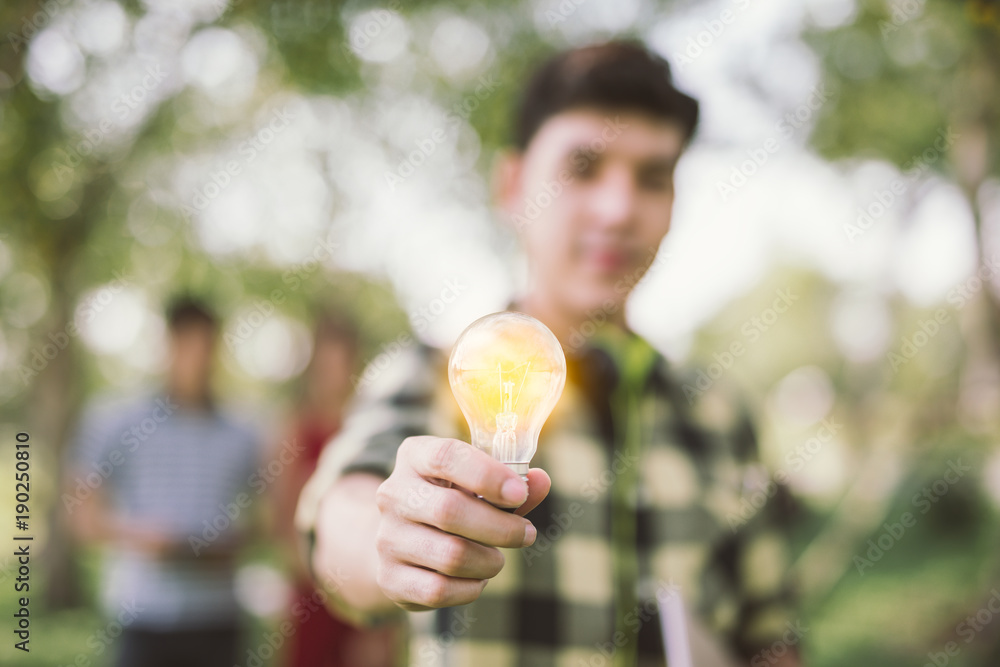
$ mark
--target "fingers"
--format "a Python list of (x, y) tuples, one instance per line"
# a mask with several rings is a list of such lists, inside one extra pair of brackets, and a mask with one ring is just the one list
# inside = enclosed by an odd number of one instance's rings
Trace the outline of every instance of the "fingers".
[(530, 545), (535, 539), (535, 529), (529, 521), (513, 514), (506, 513), (459, 489), (439, 486), (422, 479), (410, 479), (396, 483), (390, 478), (378, 489), (377, 502), (384, 515), (391, 515), (402, 520), (434, 527), (451, 534), (490, 546), (517, 548)]
[(378, 569), (377, 583), (385, 595), (403, 609), (414, 611), (467, 604), (477, 599), (486, 585), (487, 580), (456, 578), (396, 561), (382, 560)]
[(529, 492), (528, 497), (524, 504), (515, 511), (518, 516), (524, 516), (542, 502), (548, 494), (551, 487), (551, 480), (548, 475), (544, 470), (537, 468), (531, 468), (527, 474), (529, 479), (527, 484)]
[(447, 576), (468, 579), (487, 579), (496, 576), (503, 567), (504, 557), (499, 550), (457, 536), (445, 534), (440, 531), (423, 525), (402, 522), (385, 531), (380, 531), (377, 541), (378, 551), (387, 559), (432, 570)]
[(483, 497), (489, 503), (503, 507), (517, 507), (524, 503), (527, 497), (527, 489), (520, 477), (503, 464), (470, 445), (459, 440), (423, 436), (409, 438), (403, 442), (397, 455), (397, 466), (402, 458), (416, 474), (428, 479), (435, 478), (448, 481)]
[[(415, 610), (465, 604), (478, 598), (489, 579), (497, 575), (503, 567), (505, 557), (496, 547), (516, 548), (532, 545), (536, 536), (535, 528), (523, 515), (538, 505), (548, 494), (551, 482), (547, 474), (539, 469), (529, 470), (527, 486), (509, 467), (462, 441), (424, 436), (409, 438), (399, 447), (394, 471), (377, 489), (375, 501), (381, 516), (376, 538), (377, 564), (377, 584), (385, 596), (404, 609)], [(516, 513), (506, 513), (497, 507), (518, 507)]]

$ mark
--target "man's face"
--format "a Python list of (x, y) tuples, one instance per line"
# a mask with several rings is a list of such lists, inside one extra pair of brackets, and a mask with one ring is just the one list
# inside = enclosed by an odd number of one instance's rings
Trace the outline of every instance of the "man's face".
[(587, 108), (571, 110), (553, 116), (541, 126), (523, 155), (512, 157), (501, 170), (501, 202), (518, 230), (531, 267), (535, 290), (541, 290), (564, 310), (582, 313), (595, 309), (607, 309), (609, 302), (620, 308), (631, 290), (646, 271), (670, 225), (674, 197), (673, 182), (674, 168), (684, 146), (684, 135), (680, 125), (635, 112), (611, 112)]
[(170, 331), (170, 349), (171, 361), (169, 369), (169, 381), (173, 391), (186, 399), (201, 400), (207, 395), (213, 363), (216, 334), (216, 328), (206, 323), (186, 323)]

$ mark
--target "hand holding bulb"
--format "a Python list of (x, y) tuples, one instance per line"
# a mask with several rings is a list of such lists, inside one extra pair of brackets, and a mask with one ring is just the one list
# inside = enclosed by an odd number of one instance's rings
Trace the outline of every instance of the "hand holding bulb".
[[(565, 360), (556, 338), (537, 320), (513, 312), (484, 317), (471, 325), (455, 345), (449, 369), (450, 381), (471, 428), (473, 445), (452, 439), (423, 436), (407, 438), (398, 449), (394, 471), (378, 488), (375, 499), (380, 513), (376, 541), (376, 582), (384, 595), (403, 609), (420, 610), (465, 604), (478, 598), (490, 578), (501, 571), (505, 558), (497, 547), (516, 548), (530, 546), (537, 536), (534, 526), (524, 516), (547, 496), (551, 482), (544, 470), (527, 468), (542, 425), (557, 401), (565, 380)], [(498, 507), (517, 507), (513, 514), (503, 513)]]

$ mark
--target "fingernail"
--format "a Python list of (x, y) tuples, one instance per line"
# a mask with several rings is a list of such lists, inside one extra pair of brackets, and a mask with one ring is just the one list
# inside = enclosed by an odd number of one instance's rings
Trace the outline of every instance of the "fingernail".
[(537, 533), (536, 528), (529, 522), (525, 529), (525, 535), (524, 539), (523, 546), (526, 547), (530, 546), (535, 541)]
[(513, 478), (506, 481), (502, 486), (501, 493), (503, 500), (512, 504), (519, 506), (525, 502), (527, 498), (527, 486), (523, 481), (518, 478)]

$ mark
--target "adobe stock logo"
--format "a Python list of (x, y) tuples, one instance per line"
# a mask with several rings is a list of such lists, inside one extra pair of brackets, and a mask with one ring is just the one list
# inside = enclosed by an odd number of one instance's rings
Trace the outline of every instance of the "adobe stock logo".
[(47, 368), (49, 364), (69, 345), (71, 339), (79, 335), (80, 331), (77, 320), (86, 325), (94, 321), (124, 288), (132, 282), (132, 278), (124, 271), (112, 271), (113, 279), (91, 296), (83, 300), (77, 305), (74, 318), (61, 330), (49, 333), (46, 339), (32, 348), (26, 362), (18, 365), (17, 370), (23, 387), (27, 388), (31, 381)]
[(385, 170), (383, 176), (389, 191), (393, 192), (426, 163), (459, 127), (463, 120), (467, 121), (480, 104), (488, 100), (501, 85), (500, 81), (496, 80), (493, 74), (485, 74), (479, 77), (476, 88), (444, 114), (444, 118), (448, 131), (443, 127), (438, 127), (422, 137), (413, 141), (415, 148), (405, 155), (395, 169)]
[[(991, 596), (975, 613), (968, 616), (955, 627), (955, 631), (965, 644), (971, 643), (977, 635), (989, 626), (1000, 611), (1000, 592), (996, 587), (990, 590)], [(962, 647), (957, 641), (949, 641), (942, 647), (943, 651), (932, 651), (927, 653), (929, 661), (925, 663), (923, 667), (945, 667), (951, 663), (951, 659), (958, 656), (962, 652)]]
[[(738, 13), (732, 9), (726, 8), (721, 11), (716, 18), (705, 21), (701, 24), (703, 29), (694, 34), (688, 36), (682, 51), (675, 51), (670, 58), (672, 63), (681, 73), (688, 66), (692, 64), (726, 32), (728, 26), (734, 23), (738, 17)], [(739, 12), (745, 11), (751, 4), (751, 0), (733, 0), (731, 4), (735, 5)]]
[[(357, 391), (375, 381), (393, 362), (407, 350), (416, 344), (417, 340), (407, 332), (401, 332), (395, 339), (382, 345), (379, 353), (365, 365), (361, 375), (353, 374), (350, 379)], [(459, 280), (461, 279), (448, 279), (436, 298), (409, 314), (414, 331), (418, 334), (422, 333), (453, 303), (470, 287)]]
[(273, 110), (269, 120), (238, 145), (237, 150), (242, 160), (230, 159), (211, 170), (208, 180), (197, 186), (189, 202), (181, 205), (181, 212), (187, 221), (191, 221), (197, 214), (206, 210), (216, 198), (220, 196), (243, 170), (254, 161), (259, 154), (263, 153), (282, 131), (287, 128), (295, 117), (287, 108)]
[(682, 385), (682, 389), (689, 405), (693, 405), (696, 400), (710, 390), (718, 380), (736, 364), (736, 360), (746, 353), (752, 343), (756, 343), (778, 321), (782, 314), (786, 313), (800, 297), (792, 292), (790, 288), (776, 290), (772, 305), (744, 322), (740, 329), (741, 334), (748, 340), (746, 344), (739, 340), (734, 340), (720, 352), (713, 353), (713, 361), (704, 369), (699, 369), (693, 380)]
[(867, 206), (857, 208), (857, 216), (854, 223), (845, 223), (843, 228), (848, 240), (853, 244), (881, 219), (896, 202), (901, 201), (905, 192), (930, 170), (932, 164), (936, 163), (960, 137), (950, 126), (940, 130), (932, 144), (903, 164), (901, 176), (892, 180), (885, 189), (877, 190)]
[[(864, 576), (865, 570), (871, 568), (902, 540), (907, 530), (915, 526), (919, 517), (911, 511), (903, 511), (895, 522), (884, 521), (880, 535), (867, 541), (868, 550), (862, 555), (855, 555), (853, 561), (860, 575)], [(971, 470), (973, 466), (963, 465), (961, 458), (954, 461), (948, 461), (948, 467), (942, 476), (911, 497), (911, 506), (920, 510), (918, 515), (925, 515)]]
[[(716, 188), (724, 204), (754, 177), (782, 147), (781, 139), (773, 135), (765, 139), (758, 147), (746, 149), (747, 159), (732, 167), (728, 179), (716, 181)], [(790, 139), (797, 130), (806, 126), (810, 120), (820, 109), (830, 97), (831, 93), (822, 83), (812, 89), (801, 103), (775, 124), (775, 129), (782, 139)]]
[(53, 169), (60, 183), (72, 176), (73, 170), (81, 164), (101, 146), (135, 110), (149, 104), (146, 100), (167, 77), (169, 73), (164, 71), (158, 62), (147, 66), (141, 81), (127, 91), (116, 97), (110, 108), (115, 114), (116, 118), (105, 116), (94, 126), (83, 131), (82, 138), (78, 137), (68, 145), (56, 150), (57, 157), (53, 164)]

